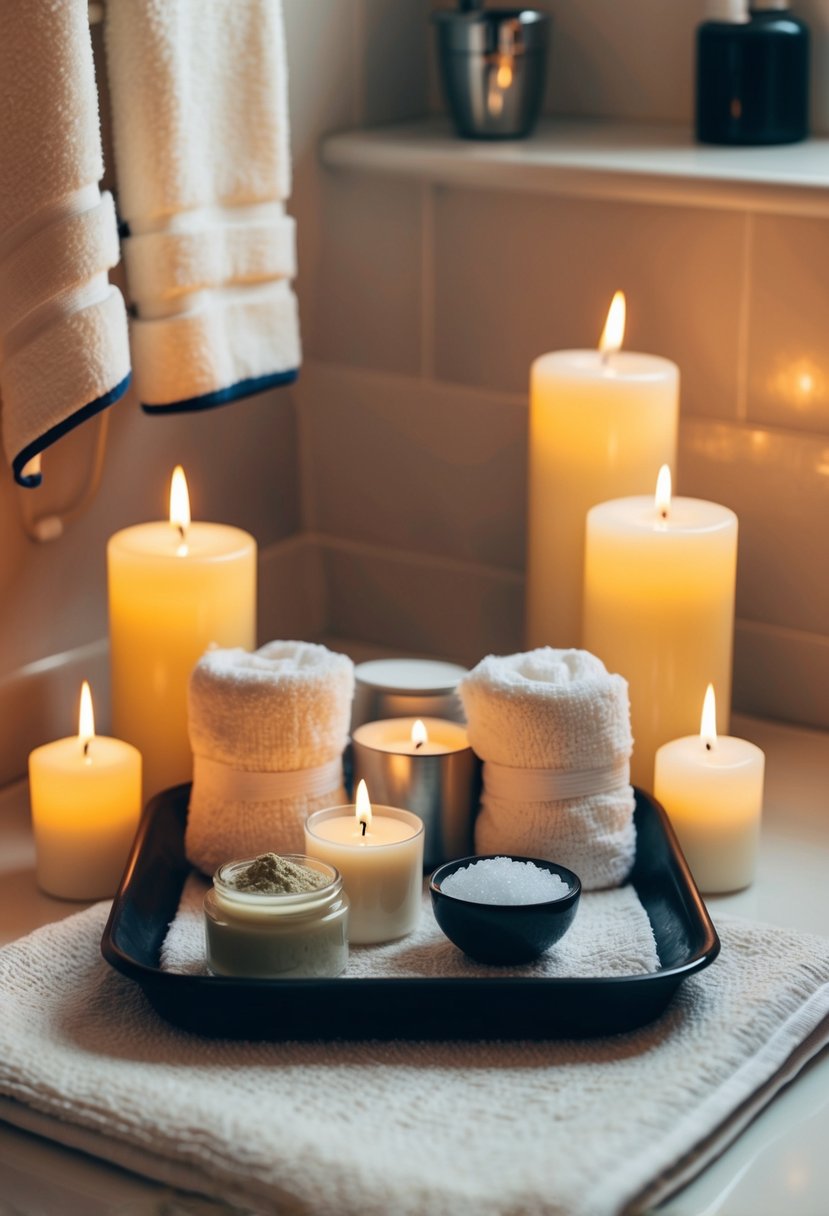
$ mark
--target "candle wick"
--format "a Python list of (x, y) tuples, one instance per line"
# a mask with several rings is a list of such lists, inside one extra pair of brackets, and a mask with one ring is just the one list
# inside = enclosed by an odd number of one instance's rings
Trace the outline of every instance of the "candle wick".
[(600, 352), (600, 361), (602, 366), (606, 368), (609, 364), (610, 354), (611, 353), (609, 349), (605, 349)]
[(661, 519), (664, 521), (668, 518), (668, 510), (663, 507), (660, 512)]
[(361, 835), (364, 837), (366, 834), (367, 825), (365, 819), (361, 823)]
[(712, 745), (710, 741), (706, 741), (705, 745), (706, 749), (706, 751), (711, 751), (712, 749)]
[(183, 523), (178, 523), (177, 526), (179, 532), (181, 543), (184, 544), (186, 540), (186, 529)]
[(415, 745), (416, 750), (421, 748), (423, 744), (423, 740), (418, 740)]
[(89, 758), (89, 752), (91, 740), (87, 739), (83, 745), (83, 752), (84, 758)]

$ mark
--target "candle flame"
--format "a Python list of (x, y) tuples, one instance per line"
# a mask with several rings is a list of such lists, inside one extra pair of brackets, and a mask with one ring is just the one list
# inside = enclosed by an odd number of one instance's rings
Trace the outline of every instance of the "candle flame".
[(174, 470), (171, 481), (169, 519), (170, 523), (178, 528), (183, 538), (191, 522), (189, 495), (186, 479), (182, 466), (178, 465)]
[(599, 342), (599, 350), (605, 357), (620, 350), (624, 340), (626, 316), (626, 305), (625, 294), (621, 291), (617, 291), (613, 297)]
[(365, 835), (366, 830), (371, 827), (372, 817), (372, 810), (368, 792), (365, 780), (361, 779), (357, 787), (355, 813), (358, 824), (362, 825), (363, 829), (362, 835)]
[(655, 509), (662, 519), (667, 519), (670, 510), (672, 497), (672, 483), (670, 467), (666, 463), (660, 467), (657, 479), (655, 497)]
[(90, 687), (88, 681), (83, 681), (80, 697), (78, 736), (86, 751), (89, 743), (95, 734), (95, 729), (93, 708)]
[(713, 685), (709, 683), (707, 687), (704, 699), (701, 717), (700, 734), (709, 751), (717, 744), (716, 709), (715, 695)]
[(414, 722), (411, 731), (411, 740), (415, 747), (419, 748), (428, 741), (428, 733), (423, 721), (419, 719)]

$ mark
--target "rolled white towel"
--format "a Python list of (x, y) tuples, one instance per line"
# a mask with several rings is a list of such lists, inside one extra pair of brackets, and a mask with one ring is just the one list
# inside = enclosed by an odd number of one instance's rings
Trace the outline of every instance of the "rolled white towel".
[(629, 781), (629, 760), (632, 749), (627, 682), (621, 676), (609, 674), (600, 660), (582, 649), (556, 650), (549, 647), (515, 655), (486, 657), (460, 682), (459, 690), (467, 718), (470, 746), (485, 762), (481, 809), (475, 825), (475, 849), (482, 854), (503, 852), (552, 859), (576, 871), (587, 890), (619, 885), (630, 872), (635, 849), (635, 831), (632, 819), (634, 800)]
[(188, 860), (208, 875), (231, 858), (254, 856), (266, 851), (302, 853), (304, 849), (304, 821), (313, 810), (346, 802), (342, 773), (342, 754), (347, 743), (354, 686), (353, 665), (349, 657), (308, 642), (276, 641), (251, 654), (239, 648), (210, 650), (197, 662), (189, 685), (189, 732), (194, 755), (194, 772), (186, 835)]

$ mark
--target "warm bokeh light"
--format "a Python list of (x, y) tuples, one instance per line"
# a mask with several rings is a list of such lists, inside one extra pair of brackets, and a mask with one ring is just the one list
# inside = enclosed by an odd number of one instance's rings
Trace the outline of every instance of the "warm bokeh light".
[(358, 823), (364, 826), (366, 830), (371, 827), (372, 817), (372, 810), (368, 792), (365, 780), (361, 779), (357, 787), (355, 812)]
[(183, 468), (179, 465), (175, 468), (172, 476), (170, 494), (170, 522), (179, 528), (183, 535), (189, 527), (191, 520), (188, 488)]
[(513, 73), (512, 60), (506, 59), (499, 64), (496, 78), (499, 88), (503, 89), (507, 89), (512, 86), (513, 78)]
[(716, 708), (715, 695), (713, 685), (709, 683), (707, 687), (704, 699), (701, 717), (700, 734), (708, 749), (715, 747), (717, 741)]
[(428, 733), (424, 723), (418, 719), (413, 724), (411, 732), (411, 741), (416, 747), (420, 747), (428, 741)]
[(621, 348), (624, 340), (626, 317), (626, 305), (625, 294), (621, 291), (617, 291), (613, 297), (599, 342), (599, 349), (602, 354), (606, 355), (618, 352)]
[(90, 687), (88, 681), (83, 681), (80, 698), (80, 704), (78, 734), (80, 740), (85, 746), (95, 736), (95, 729), (93, 708)]
[(672, 491), (672, 483), (670, 467), (666, 464), (660, 467), (657, 479), (655, 495), (655, 506), (658, 513), (663, 519), (667, 518), (671, 507)]

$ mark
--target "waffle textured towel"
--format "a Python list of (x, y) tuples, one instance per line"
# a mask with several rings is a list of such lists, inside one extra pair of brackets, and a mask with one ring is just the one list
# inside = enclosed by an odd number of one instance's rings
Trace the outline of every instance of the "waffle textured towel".
[(236, 1203), (245, 1211), (417, 1216), (425, 1212), (463, 1216), (607, 1216), (655, 1202), (706, 1166), (829, 1038), (829, 941), (737, 921), (719, 925), (722, 954), (708, 970), (686, 981), (661, 1020), (636, 1032), (601, 1040), (522, 1043), (236, 1043), (201, 1039), (175, 1030), (155, 1016), (137, 987), (102, 963), (98, 945), (108, 909), (100, 905), (0, 950), (0, 1117), (155, 1178)]
[(0, 73), (4, 105), (0, 133), (0, 389), (4, 448), (17, 482), (30, 487), (40, 483), (39, 454), (65, 433), (120, 398), (129, 384), (130, 366), (126, 312), (120, 292), (108, 283), (108, 272), (120, 259), (112, 196), (99, 192), (103, 166), (97, 99), (86, 0), (32, 0), (0, 5)]
[(609, 674), (600, 660), (586, 651), (543, 648), (522, 654), (486, 657), (460, 682), (459, 690), (466, 714), (470, 744), (484, 762), (481, 808), (475, 827), (475, 850), (482, 855), (501, 852), (547, 858), (575, 870), (585, 890), (617, 885), (627, 877), (635, 852), (634, 803), (628, 768), (632, 747), (627, 683), (621, 676)]
[(353, 664), (348, 657), (312, 643), (276, 641), (251, 654), (239, 648), (208, 651), (194, 668), (189, 690), (189, 733), (194, 756), (194, 774), (186, 837), (187, 854), (192, 863), (208, 875), (229, 859), (254, 856), (266, 851), (304, 853), (304, 821), (313, 810), (346, 802), (342, 772), (342, 754), (347, 742), (354, 685)]
[(286, 63), (281, 0), (106, 0), (106, 37), (120, 212), (130, 232), (123, 243), (128, 283), (138, 313), (130, 332), (138, 398), (151, 411), (198, 409), (220, 404), (294, 379), (301, 358), (296, 303), (290, 281), (295, 273), (294, 222), (283, 212), (290, 185)]

